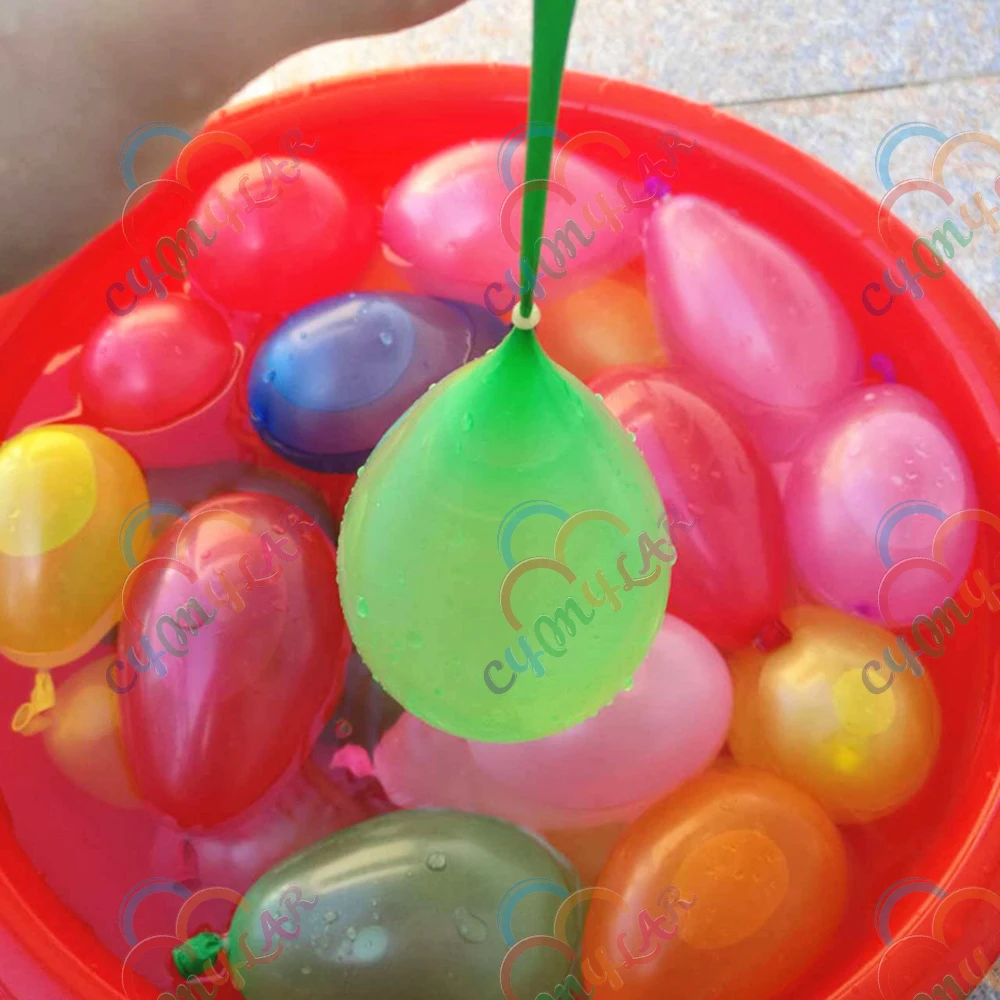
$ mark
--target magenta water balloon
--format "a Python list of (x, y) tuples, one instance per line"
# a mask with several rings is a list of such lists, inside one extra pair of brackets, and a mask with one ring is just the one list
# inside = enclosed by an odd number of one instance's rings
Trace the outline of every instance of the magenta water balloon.
[(157, 540), (147, 560), (138, 565), (124, 587), (125, 615), (118, 636), (119, 665), (108, 670), (108, 681), (121, 696), (122, 734), (129, 765), (141, 796), (183, 827), (210, 827), (244, 811), (285, 775), (302, 765), (341, 691), (350, 644), (341, 609), (335, 574), (336, 552), (331, 542), (299, 509), (280, 498), (260, 493), (231, 493), (201, 503)]
[(147, 299), (125, 316), (107, 316), (83, 345), (77, 372), (77, 383), (85, 415), (102, 427), (127, 431), (142, 431), (165, 426), (190, 415), (212, 402), (223, 392), (235, 373), (237, 354), (231, 333), (223, 316), (208, 303), (176, 293), (165, 300)]
[(473, 759), (484, 772), (500, 782), (538, 800), (570, 808), (611, 808), (661, 797), (709, 764), (725, 742), (733, 703), (732, 683), (724, 658), (702, 634), (679, 619), (668, 615), (646, 658), (633, 676), (632, 686), (592, 718), (558, 734), (538, 740), (499, 744), (470, 743)]
[[(911, 388), (896, 384), (859, 388), (828, 413), (791, 468), (784, 495), (790, 549), (800, 580), (825, 604), (885, 626), (878, 604), (879, 584), (891, 565), (913, 556), (931, 557), (931, 541), (943, 517), (978, 505), (972, 474), (959, 442), (935, 404)], [(917, 615), (929, 613), (942, 599), (957, 590), (970, 563), (976, 525), (960, 526), (946, 538), (944, 552), (951, 580), (928, 568), (909, 568), (890, 583), (887, 608), (903, 628)]]
[[(409, 280), (428, 293), (491, 306), (497, 315), (511, 308), (514, 298), (505, 276), (509, 270), (510, 283), (524, 280), (519, 271), (521, 210), (525, 144), (521, 144), (507, 161), (504, 140), (476, 141), (446, 149), (413, 168), (397, 185), (384, 207), (383, 236), (391, 259)], [(641, 251), (640, 236), (652, 203), (637, 181), (619, 183), (619, 177), (573, 152), (562, 154), (556, 144), (545, 223), (538, 299), (566, 294), (618, 268)]]
[(662, 338), (675, 366), (692, 368), (716, 382), (743, 416), (765, 457), (774, 461), (789, 455), (819, 417), (819, 412), (860, 380), (864, 367), (857, 336), (844, 309), (820, 275), (804, 260), (773, 236), (705, 198), (684, 194), (661, 203), (653, 213), (646, 233), (646, 255), (649, 289)]
[(625, 367), (604, 372), (589, 384), (633, 437), (655, 480), (669, 518), (671, 538), (678, 552), (669, 598), (670, 611), (698, 629), (713, 642), (728, 650), (748, 644), (778, 619), (785, 596), (788, 574), (788, 557), (783, 528), (781, 502), (770, 473), (735, 414), (724, 414), (717, 400), (708, 400), (704, 384), (688, 374), (653, 368)]
[(229, 226), (221, 226), (213, 242), (189, 262), (192, 287), (229, 309), (268, 313), (288, 313), (320, 298), (348, 290), (362, 272), (376, 250), (374, 209), (348, 184), (314, 163), (302, 162), (295, 166), (285, 165), (265, 178), (262, 163), (241, 165), (223, 174), (201, 198), (194, 215), (214, 231), (209, 221), (229, 218)]

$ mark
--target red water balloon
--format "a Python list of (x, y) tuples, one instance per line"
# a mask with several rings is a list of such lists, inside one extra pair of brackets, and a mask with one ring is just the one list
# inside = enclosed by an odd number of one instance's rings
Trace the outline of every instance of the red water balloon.
[(668, 371), (646, 368), (622, 368), (600, 376), (589, 383), (615, 416), (634, 436), (660, 490), (670, 521), (670, 535), (679, 555), (671, 579), (669, 610), (724, 648), (736, 648), (752, 640), (780, 613), (786, 585), (787, 559), (780, 499), (770, 473), (744, 432), (719, 411), (693, 379)]
[(264, 494), (230, 493), (200, 504), (159, 539), (148, 560), (133, 571), (123, 593), (125, 612), (118, 643), (119, 665), (109, 670), (108, 680), (122, 696), (122, 732), (129, 763), (141, 796), (185, 827), (209, 827), (244, 811), (290, 770), (299, 768), (342, 691), (350, 643), (339, 602), (334, 547), (301, 511), (280, 498)]
[(374, 209), (362, 198), (356, 197), (322, 168), (304, 161), (293, 167), (285, 160), (274, 162), (263, 156), (260, 162), (245, 164), (226, 172), (201, 198), (194, 217), (207, 226), (221, 223), (216, 240), (189, 263), (193, 286), (228, 308), (265, 313), (288, 313), (316, 300), (349, 290), (375, 253)]
[(164, 427), (205, 407), (225, 389), (235, 369), (236, 349), (225, 318), (208, 303), (176, 293), (164, 300), (144, 299), (126, 316), (108, 316), (83, 345), (77, 374), (78, 386), (85, 417), (102, 427), (126, 431), (142, 431)]

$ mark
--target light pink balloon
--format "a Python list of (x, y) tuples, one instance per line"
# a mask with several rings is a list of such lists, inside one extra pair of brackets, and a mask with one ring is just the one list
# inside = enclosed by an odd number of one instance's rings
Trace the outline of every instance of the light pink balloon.
[(485, 773), (535, 799), (564, 807), (614, 808), (663, 796), (706, 766), (719, 752), (728, 731), (733, 698), (730, 674), (722, 656), (698, 630), (669, 614), (645, 659), (634, 675), (632, 688), (619, 694), (612, 703), (592, 718), (565, 731), (543, 739), (520, 743), (471, 743), (472, 757)]
[(683, 194), (660, 203), (653, 212), (646, 233), (646, 258), (649, 289), (662, 338), (676, 367), (689, 367), (714, 381), (743, 416), (764, 455), (772, 461), (787, 457), (815, 423), (821, 410), (861, 380), (863, 361), (857, 337), (845, 310), (817, 272), (783, 243), (705, 198)]
[[(494, 816), (536, 831), (578, 829), (631, 821), (639, 815), (653, 799), (612, 809), (571, 808), (539, 801), (485, 773), (474, 761), (469, 741), (434, 729), (408, 713), (404, 713), (391, 729), (385, 733), (374, 754), (374, 772), (392, 803), (401, 808), (446, 808)], [(346, 762), (338, 754), (338, 764)]]
[[(791, 468), (784, 493), (789, 546), (800, 580), (821, 602), (885, 626), (878, 607), (878, 587), (888, 568), (878, 553), (877, 538), (883, 518), (904, 501), (921, 500), (938, 506), (946, 516), (978, 505), (970, 468), (955, 435), (933, 403), (909, 387), (897, 384), (872, 386), (856, 390), (829, 412)], [(968, 570), (976, 532), (975, 523), (961, 525), (945, 538), (945, 561), (953, 576), (949, 582), (930, 569), (913, 568), (901, 573), (890, 586), (888, 610), (906, 628), (917, 614), (928, 614), (942, 599), (956, 591)], [(931, 540), (941, 520), (927, 513), (915, 513), (900, 520), (889, 533), (889, 555), (893, 563), (912, 556), (931, 556)]]
[[(501, 178), (503, 139), (471, 142), (444, 150), (415, 167), (395, 187), (384, 209), (383, 234), (389, 257), (407, 279), (427, 293), (495, 306), (494, 312), (505, 312), (512, 295), (503, 277), (508, 268), (514, 281), (525, 282), (518, 269), (523, 192), (511, 196), (508, 232), (514, 246), (506, 240), (501, 227), (501, 211), (509, 195), (523, 183), (525, 144), (519, 145), (510, 162), (512, 189)], [(647, 197), (637, 180), (628, 180), (626, 189), (637, 205), (624, 211), (629, 202), (620, 194), (619, 176), (572, 152), (563, 157), (565, 172), (562, 184), (549, 184), (544, 234), (551, 240), (571, 222), (578, 226), (586, 245), (575, 235), (570, 247), (558, 243), (559, 260), (545, 243), (541, 252), (545, 265), (539, 273), (544, 294), (535, 293), (538, 298), (563, 296), (617, 269), (641, 251), (640, 235), (652, 202), (637, 203)], [(485, 298), (488, 285), (495, 282), (503, 286)], [(553, 163), (558, 162), (559, 145), (555, 146)], [(565, 277), (552, 277), (565, 270)]]

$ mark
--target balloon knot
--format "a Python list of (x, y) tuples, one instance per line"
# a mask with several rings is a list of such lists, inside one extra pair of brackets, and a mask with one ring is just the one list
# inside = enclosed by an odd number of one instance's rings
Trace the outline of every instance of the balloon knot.
[(788, 628), (779, 620), (775, 620), (764, 627), (753, 641), (753, 645), (764, 654), (769, 653), (791, 641), (792, 635)]
[(213, 966), (217, 955), (224, 947), (224, 939), (214, 932), (203, 932), (196, 935), (180, 946), (173, 950), (173, 959), (175, 966), (182, 977), (186, 979), (192, 975), (200, 975), (208, 968)]
[(520, 309), (515, 308), (511, 316), (511, 322), (514, 328), (525, 330), (533, 330), (539, 323), (541, 316), (537, 303), (532, 303), (531, 313), (526, 317), (522, 315)]
[(54, 684), (48, 671), (40, 671), (36, 673), (33, 689), (28, 702), (18, 708), (11, 722), (11, 729), (26, 736), (35, 734), (48, 726), (49, 720), (42, 718), (43, 714), (55, 706)]

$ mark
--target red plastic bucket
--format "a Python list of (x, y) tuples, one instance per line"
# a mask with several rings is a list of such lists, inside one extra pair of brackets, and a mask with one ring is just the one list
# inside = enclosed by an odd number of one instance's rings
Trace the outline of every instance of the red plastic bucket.
[[(610, 149), (590, 145), (586, 154), (614, 170), (635, 176), (637, 155), (655, 152), (656, 138), (669, 127), (696, 141), (696, 149), (686, 157), (673, 190), (707, 195), (789, 244), (824, 275), (853, 319), (865, 352), (889, 354), (899, 379), (934, 400), (962, 441), (987, 508), (1000, 487), (1000, 343), (997, 329), (967, 289), (949, 272), (920, 299), (900, 298), (885, 316), (872, 316), (862, 305), (861, 290), (892, 262), (877, 233), (877, 203), (826, 167), (782, 142), (711, 108), (631, 84), (571, 73), (566, 77), (560, 125), (570, 135), (599, 128), (618, 136), (632, 151), (626, 162)], [(875, 928), (876, 907), (884, 891), (899, 880), (919, 875), (949, 890), (970, 885), (1000, 891), (1000, 824), (996, 820), (1000, 790), (1000, 700), (994, 668), (997, 629), (992, 616), (982, 612), (932, 667), (943, 714), (943, 741), (938, 763), (923, 790), (901, 810), (872, 824), (842, 828), (853, 867), (847, 915), (833, 944), (789, 994), (800, 998), (878, 997), (878, 966), (885, 947)], [(313, 86), (216, 114), (206, 127), (229, 130), (260, 150), (294, 127), (321, 141), (314, 159), (349, 177), (377, 204), (411, 165), (440, 149), (467, 139), (503, 136), (525, 121), (528, 72), (514, 67), (447, 66), (369, 75)], [(21, 999), (110, 1000), (123, 997), (121, 962), (46, 884), (19, 845), (7, 807), (0, 814), (0, 951), (6, 958), (4, 976)], [(19, 405), (50, 357), (75, 348), (107, 314), (105, 290), (138, 261), (116, 223), (55, 271), (0, 303), (0, 425), (6, 438)], [(991, 907), (973, 899), (948, 915), (947, 938), (951, 957), (943, 966), (913, 950), (928, 992), (982, 942)], [(897, 939), (927, 930), (935, 898), (911, 894), (893, 911), (892, 931)], [(232, 163), (224, 147), (208, 146), (191, 181), (196, 195)], [(144, 207), (168, 233), (184, 222), (176, 203), (154, 191)], [(992, 567), (1000, 539), (983, 532), (973, 566)], [(17, 738), (7, 730), (3, 752), (8, 767), (16, 766)], [(24, 673), (7, 671), (2, 684), (24, 683)], [(109, 861), (129, 846), (107, 845)], [(158, 995), (150, 984), (140, 984), (142, 996)]]

